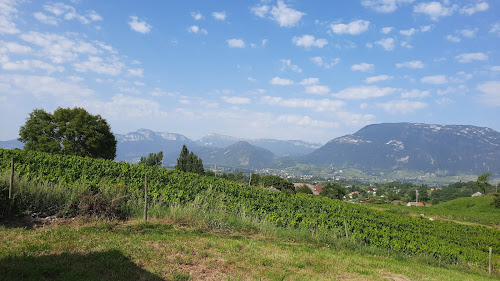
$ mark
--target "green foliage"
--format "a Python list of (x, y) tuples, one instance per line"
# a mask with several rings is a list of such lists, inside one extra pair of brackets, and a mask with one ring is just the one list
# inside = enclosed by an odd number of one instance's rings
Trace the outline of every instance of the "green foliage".
[(290, 195), (237, 184), (217, 178), (141, 165), (133, 165), (97, 159), (57, 155), (29, 151), (0, 149), (0, 170), (4, 171), (9, 169), (11, 156), (16, 159), (15, 169), (18, 174), (31, 180), (56, 183), (71, 190), (82, 184), (93, 189), (102, 185), (112, 187), (118, 185), (126, 187), (126, 196), (143, 196), (144, 174), (148, 173), (148, 189), (151, 200), (169, 205), (193, 202), (198, 198), (196, 204), (230, 214), (245, 214), (267, 221), (279, 227), (293, 228), (327, 232), (334, 237), (345, 237), (344, 218), (346, 218), (349, 237), (358, 243), (383, 247), (392, 251), (413, 254), (426, 253), (446, 262), (457, 263), (470, 262), (484, 266), (487, 261), (488, 248), (492, 247), (497, 256), (500, 252), (500, 231), (489, 228), (438, 221), (432, 221), (372, 210), (365, 207), (321, 196), (311, 196), (303, 194)]
[[(0, 193), (0, 217), (16, 214), (44, 217), (53, 215), (62, 216), (88, 215), (111, 219), (128, 217), (132, 210), (131, 201), (132, 197), (127, 192), (125, 186), (121, 185), (99, 184), (86, 184), (82, 183), (74, 184), (71, 188), (58, 183), (53, 183), (46, 181), (42, 181), (30, 180), (26, 177), (16, 177), (14, 181), (13, 198), (11, 204), (8, 200), (5, 193)], [(9, 186), (10, 176), (8, 173), (3, 173), (0, 177), (0, 191), (5, 190)]]
[(301, 186), (296, 189), (296, 193), (313, 194), (312, 190), (307, 186), (305, 185), (303, 185)]
[(483, 194), (486, 194), (490, 186), (491, 188), (491, 186), (488, 182), (491, 175), (491, 173), (487, 172), (485, 173), (484, 173), (479, 176), (478, 177), (476, 182), (480, 189), (482, 190)]
[(259, 174), (253, 173), (252, 173), (250, 177), (251, 177), (250, 181), (250, 185), (254, 186), (258, 186), (260, 183), (261, 176)]
[(500, 193), (498, 192), (494, 194), (494, 200), (493, 204), (496, 208), (500, 208)]
[(140, 162), (139, 160), (138, 164), (141, 164), (149, 166), (158, 166), (162, 165), (163, 161), (163, 152), (161, 151), (158, 153), (149, 153), (148, 157), (141, 157)]
[(48, 113), (41, 109), (36, 109), (31, 113), (24, 126), (20, 128), (19, 141), (24, 142), (26, 150), (37, 151), (69, 155), (85, 156), (95, 158), (114, 159), (116, 155), (116, 146), (117, 142), (107, 122), (99, 115), (92, 115), (82, 108), (57, 108), (53, 114)]
[(185, 146), (184, 144), (179, 157), (177, 160), (177, 164), (175, 167), (175, 169), (180, 171), (187, 172), (197, 173), (203, 175), (204, 173), (204, 169), (202, 161), (202, 159), (197, 157), (193, 152), (189, 152), (186, 145)]
[(321, 196), (329, 197), (330, 198), (339, 200), (343, 200), (347, 193), (347, 189), (340, 185), (341, 184), (333, 183), (327, 183), (323, 188), (320, 193)]
[(265, 175), (260, 178), (259, 183), (260, 184), (266, 187), (273, 187), (281, 191), (286, 191), (295, 192), (294, 184), (276, 175)]

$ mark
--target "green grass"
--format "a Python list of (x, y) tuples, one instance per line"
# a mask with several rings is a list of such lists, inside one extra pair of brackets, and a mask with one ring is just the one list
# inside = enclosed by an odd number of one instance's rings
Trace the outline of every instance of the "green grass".
[[(30, 224), (14, 226), (4, 222), (0, 229), (0, 280), (225, 280), (334, 280), (338, 279), (373, 280), (488, 280), (486, 272), (463, 265), (440, 264), (434, 259), (423, 256), (409, 256), (373, 247), (367, 247), (345, 239), (336, 239), (325, 233), (311, 233), (303, 230), (278, 228), (245, 216), (237, 217), (219, 213), (204, 213), (197, 211), (195, 203), (187, 206), (173, 206), (164, 210), (162, 214), (146, 223), (139, 219), (117, 222), (101, 221), (87, 218), (58, 220), (50, 225), (34, 227)], [(496, 277), (500, 275), (496, 268)]]
[(423, 214), (427, 217), (438, 219), (452, 220), (465, 223), (476, 223), (500, 229), (500, 209), (495, 207), (492, 203), (493, 203), (494, 196), (485, 195), (484, 196), (460, 198), (427, 207), (415, 207), (399, 206), (388, 204), (365, 204), (365, 206), (371, 207), (377, 209), (383, 209), (387, 211), (403, 214), (407, 214), (416, 215)]

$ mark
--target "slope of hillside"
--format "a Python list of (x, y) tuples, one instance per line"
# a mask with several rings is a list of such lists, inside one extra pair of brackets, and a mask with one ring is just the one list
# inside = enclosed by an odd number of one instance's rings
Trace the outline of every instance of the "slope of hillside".
[(308, 233), (272, 229), (247, 221), (210, 216), (200, 217), (196, 209), (186, 210), (172, 209), (169, 214), (145, 223), (139, 219), (117, 222), (107, 222), (91, 220), (56, 220), (52, 225), (36, 226), (38, 230), (33, 231), (32, 224), (16, 227), (5, 227), (0, 224), (0, 244), (6, 247), (0, 247), (0, 280), (18, 281), (58, 280), (115, 280), (119, 281), (140, 280), (333, 280), (436, 280), (442, 281), (473, 280), (491, 280), (485, 273), (458, 266), (440, 267), (436, 261), (430, 265), (420, 257), (398, 255), (371, 247), (365, 247), (353, 242), (329, 238), (320, 239)]
[(334, 139), (304, 158), (304, 162), (322, 166), (331, 166), (335, 168), (353, 168), (368, 172), (389, 172), (399, 170), (409, 170), (452, 175), (463, 173), (479, 174), (488, 171), (497, 176), (500, 171), (500, 133), (491, 129), (472, 126), (450, 125), (436, 125), (405, 123), (384, 123), (382, 124), (368, 125), (352, 135), (348, 135)]
[(241, 168), (258, 169), (273, 166), (276, 156), (270, 151), (250, 144), (244, 141), (241, 141), (222, 149), (216, 149), (212, 150), (204, 149), (197, 149), (193, 150), (203, 159), (203, 163), (207, 165), (214, 165), (216, 164), (220, 166)]

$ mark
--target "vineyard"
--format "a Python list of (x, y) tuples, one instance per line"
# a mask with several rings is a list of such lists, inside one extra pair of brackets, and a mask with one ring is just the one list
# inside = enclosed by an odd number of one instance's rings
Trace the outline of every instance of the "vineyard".
[(80, 183), (98, 185), (103, 183), (124, 185), (130, 193), (140, 195), (143, 191), (145, 173), (148, 174), (148, 189), (151, 200), (167, 204), (192, 202), (196, 198), (213, 207), (228, 213), (243, 213), (269, 221), (280, 227), (305, 228), (315, 231), (326, 231), (337, 237), (343, 237), (347, 235), (356, 242), (385, 248), (389, 250), (411, 254), (427, 254), (445, 262), (457, 264), (466, 264), (486, 268), (488, 264), (488, 248), (493, 247), (494, 266), (498, 266), (500, 250), (500, 231), (478, 226), (470, 226), (410, 217), (373, 210), (360, 206), (323, 197), (299, 194), (295, 195), (284, 194), (237, 184), (217, 178), (153, 167), (71, 156), (56, 155), (18, 150), (8, 150), (0, 149), (0, 171), (10, 170), (11, 157), (15, 159), (15, 173), (35, 181), (47, 181), (61, 184), (69, 189)]

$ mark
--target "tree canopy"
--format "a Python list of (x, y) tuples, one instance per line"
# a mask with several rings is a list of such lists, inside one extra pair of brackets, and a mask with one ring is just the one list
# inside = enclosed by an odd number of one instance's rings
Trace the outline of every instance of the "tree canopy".
[(296, 193), (302, 193), (309, 194), (313, 194), (313, 192), (308, 186), (304, 184), (304, 185), (301, 186), (296, 189)]
[(295, 192), (294, 184), (276, 175), (265, 175), (260, 178), (259, 183), (267, 187), (273, 187), (281, 191), (286, 191)]
[(337, 183), (327, 183), (323, 188), (320, 193), (320, 195), (334, 199), (343, 200), (345, 195), (347, 194), (347, 189)]
[(116, 156), (116, 146), (117, 142), (107, 122), (99, 115), (91, 115), (84, 108), (59, 108), (55, 110), (53, 114), (47, 112), (42, 109), (36, 109), (31, 113), (24, 126), (21, 126), (18, 140), (25, 143), (24, 149), (30, 150), (69, 155), (85, 156), (95, 158), (114, 159)]
[(491, 175), (491, 173), (487, 172), (485, 173), (484, 173), (479, 176), (478, 177), (476, 182), (479, 187), (483, 192), (483, 194), (486, 194), (488, 189), (491, 185), (488, 182)]
[(189, 152), (186, 145), (185, 146), (184, 144), (179, 157), (177, 160), (177, 164), (175, 167), (176, 170), (178, 170), (186, 172), (191, 172), (200, 174), (204, 174), (204, 169), (202, 161), (202, 159), (192, 152)]
[(149, 153), (148, 157), (141, 157), (141, 158), (138, 164), (141, 164), (149, 166), (159, 166), (162, 164), (163, 160), (163, 152), (161, 151), (158, 153)]

